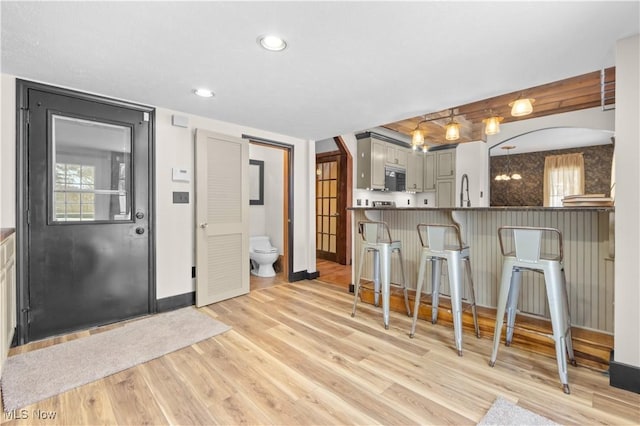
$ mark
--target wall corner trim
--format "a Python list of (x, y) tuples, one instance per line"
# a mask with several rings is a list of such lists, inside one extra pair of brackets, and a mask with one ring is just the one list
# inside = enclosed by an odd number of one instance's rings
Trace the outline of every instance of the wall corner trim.
[(289, 277), (289, 282), (294, 282), (303, 280), (307, 280), (314, 279), (320, 276), (320, 274), (318, 271), (312, 272), (308, 272), (307, 270), (303, 270), (301, 271), (293, 272)]
[(640, 394), (640, 367), (619, 363), (614, 360), (614, 351), (611, 351), (610, 366), (609, 365), (610, 386)]
[(184, 307), (195, 305), (195, 291), (159, 299), (157, 299), (157, 313), (165, 312), (170, 311)]

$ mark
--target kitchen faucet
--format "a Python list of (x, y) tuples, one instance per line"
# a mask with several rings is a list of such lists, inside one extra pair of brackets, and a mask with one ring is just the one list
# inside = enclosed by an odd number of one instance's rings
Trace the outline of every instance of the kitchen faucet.
[(469, 193), (469, 184), (468, 175), (463, 173), (462, 177), (460, 193), (460, 207), (464, 207), (464, 198), (463, 194), (465, 189), (465, 181), (466, 183), (466, 194), (467, 196), (466, 207), (471, 207), (471, 205)]

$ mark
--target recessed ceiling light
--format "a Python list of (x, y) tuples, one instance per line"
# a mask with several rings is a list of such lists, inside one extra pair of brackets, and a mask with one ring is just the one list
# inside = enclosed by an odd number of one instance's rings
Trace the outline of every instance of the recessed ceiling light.
[(281, 38), (277, 36), (273, 35), (266, 35), (258, 37), (257, 41), (263, 48), (272, 51), (282, 51), (287, 47), (287, 43)]
[(211, 90), (202, 88), (199, 88), (194, 91), (195, 94), (201, 97), (208, 98), (212, 97), (215, 95), (214, 94)]

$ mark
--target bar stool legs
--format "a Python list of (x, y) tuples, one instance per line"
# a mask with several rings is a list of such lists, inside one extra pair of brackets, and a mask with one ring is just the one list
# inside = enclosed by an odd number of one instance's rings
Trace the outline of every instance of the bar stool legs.
[[(470, 265), (470, 259), (459, 251), (452, 251), (447, 253), (447, 262), (450, 284), (452, 313), (454, 325), (454, 338), (458, 355), (462, 357), (462, 328), (463, 324), (462, 319), (462, 290), (464, 278), (462, 272), (462, 264), (465, 263), (465, 269), (469, 278), (472, 313), (473, 317), (476, 336), (480, 338), (477, 316), (475, 294)], [(442, 258), (431, 256), (427, 250), (423, 250), (420, 260), (420, 265), (417, 284), (412, 326), (411, 325), (410, 337), (414, 338), (423, 285), (426, 272), (426, 264), (429, 259), (432, 264), (432, 323), (436, 325), (438, 312), (440, 281)]]
[(377, 307), (380, 293), (382, 297), (383, 319), (383, 324), (385, 329), (389, 329), (389, 325), (390, 309), (389, 305), (391, 281), (391, 254), (396, 251), (399, 257), (402, 280), (402, 288), (408, 317), (411, 313), (408, 298), (408, 292), (404, 267), (404, 261), (400, 247), (396, 244), (379, 244), (374, 248), (364, 246), (362, 247), (359, 265), (354, 290), (355, 296), (351, 316), (354, 317), (356, 311), (358, 299), (361, 289), (360, 282), (365, 254), (370, 251), (373, 252), (374, 260), (374, 269), (373, 273), (374, 279), (374, 302)]
[[(418, 314), (419, 310), (420, 302), (426, 269), (426, 264), (429, 259), (429, 255), (423, 250), (420, 257), (419, 270), (416, 291), (412, 324), (409, 337), (414, 338)], [(432, 307), (432, 324), (437, 320), (437, 312), (434, 316), (435, 302), (433, 302), (433, 295), (437, 286), (436, 282), (437, 278), (433, 275), (436, 268), (435, 264), (439, 262), (433, 259), (432, 260), (432, 303), (434, 307)]]
[[(562, 384), (564, 393), (569, 394), (570, 390), (568, 382), (567, 356), (572, 365), (577, 366), (572, 345), (570, 319), (564, 270), (560, 262), (554, 261), (541, 261), (537, 267), (544, 273), (547, 297), (550, 314), (559, 377)], [(498, 300), (492, 355), (489, 364), (492, 368), (495, 364), (501, 337), (505, 313), (507, 314), (506, 341), (507, 347), (512, 343), (517, 307), (517, 303), (522, 277), (522, 269), (515, 265), (517, 261), (511, 257), (505, 257)]]

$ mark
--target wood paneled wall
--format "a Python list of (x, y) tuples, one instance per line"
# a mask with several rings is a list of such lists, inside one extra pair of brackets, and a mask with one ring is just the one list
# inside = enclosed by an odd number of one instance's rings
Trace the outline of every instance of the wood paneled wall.
[[(505, 225), (537, 226), (558, 228), (562, 233), (564, 242), (565, 269), (567, 280), (572, 325), (613, 334), (613, 260), (610, 256), (609, 227), (609, 215), (614, 213), (591, 210), (554, 210), (453, 210), (455, 221), (461, 224), (464, 240), (470, 246), (473, 277), (478, 305), (492, 308), (496, 307), (502, 267), (502, 257), (497, 236), (497, 227)], [(367, 210), (354, 210), (354, 224), (357, 228), (358, 221), (371, 219), (385, 221), (390, 227), (392, 238), (403, 241), (403, 253), (409, 288), (415, 289), (421, 248), (416, 228), (417, 223), (454, 223), (451, 210), (399, 210)], [(549, 318), (543, 276), (534, 272), (524, 272), (519, 307), (522, 313), (529, 313)], [(397, 283), (401, 282), (399, 259), (395, 254), (392, 259), (392, 282)], [(355, 230), (355, 253), (353, 265), (357, 269), (361, 255), (361, 237)], [(372, 279), (372, 255), (365, 256), (363, 279)], [(443, 266), (442, 293), (449, 294), (446, 267)], [(429, 264), (424, 291), (430, 292), (431, 286), (430, 280), (431, 268)], [(549, 249), (552, 241), (543, 241), (544, 249)], [(468, 292), (465, 286), (465, 298)]]

